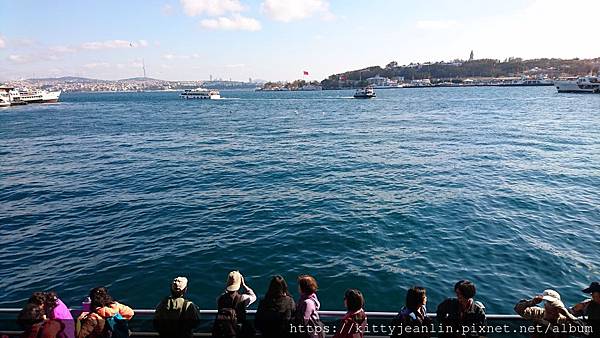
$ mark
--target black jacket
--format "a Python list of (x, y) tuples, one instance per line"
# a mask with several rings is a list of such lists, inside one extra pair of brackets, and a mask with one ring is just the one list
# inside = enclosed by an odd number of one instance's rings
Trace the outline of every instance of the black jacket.
[(274, 299), (262, 299), (259, 304), (255, 318), (255, 325), (257, 329), (261, 331), (263, 337), (290, 337), (290, 324), (291, 324), (295, 308), (294, 300), (288, 295)]
[(470, 307), (464, 312), (461, 311), (460, 305), (457, 298), (449, 298), (442, 302), (437, 309), (437, 321), (444, 328), (449, 326), (452, 327), (452, 333), (448, 333), (448, 332), (440, 334), (439, 337), (474, 337), (485, 336), (485, 334), (480, 334), (477, 332), (470, 332), (465, 335), (462, 334), (462, 326), (469, 326), (472, 331), (473, 326), (477, 330), (481, 327), (486, 325), (485, 307), (481, 302), (473, 301)]

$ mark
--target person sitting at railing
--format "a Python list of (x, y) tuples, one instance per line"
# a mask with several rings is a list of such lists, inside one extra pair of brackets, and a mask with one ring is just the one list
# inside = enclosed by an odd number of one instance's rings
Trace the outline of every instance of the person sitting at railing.
[[(561, 300), (560, 294), (557, 291), (548, 289), (544, 291), (541, 295), (535, 295), (531, 300), (524, 299), (520, 300), (515, 306), (514, 311), (526, 319), (533, 320), (536, 325), (537, 329), (533, 331), (532, 337), (567, 337), (570, 335), (564, 331), (565, 325), (572, 324), (577, 324), (577, 318), (569, 312)], [(543, 301), (545, 301), (543, 308), (536, 305)]]
[(53, 319), (47, 319), (43, 308), (33, 303), (29, 303), (18, 313), (17, 322), (24, 331), (20, 336), (22, 338), (61, 338), (66, 336), (63, 334), (65, 326), (60, 321)]
[[(422, 338), (427, 338), (431, 336), (429, 329), (432, 322), (427, 316), (426, 304), (427, 302), (426, 289), (420, 286), (416, 286), (411, 288), (407, 291), (405, 305), (401, 310), (393, 321), (394, 330), (391, 337)], [(427, 326), (427, 330), (423, 328)]]
[(461, 280), (455, 284), (454, 289), (457, 298), (449, 298), (438, 305), (437, 312), (437, 319), (443, 328), (438, 336), (447, 338), (454, 337), (478, 337), (485, 335), (480, 333), (480, 329), (486, 326), (485, 306), (481, 302), (473, 300), (476, 293), (476, 288), (474, 284), (467, 280)]
[(155, 330), (158, 332), (160, 337), (165, 338), (188, 338), (193, 337), (193, 331), (198, 325), (200, 321), (200, 314), (196, 305), (192, 302), (184, 298), (185, 294), (188, 289), (188, 279), (185, 277), (176, 277), (171, 284), (171, 295), (163, 299), (156, 308), (153, 322)]
[(288, 290), (288, 286), (285, 280), (282, 276), (278, 275), (272, 278), (268, 289), (263, 300), (260, 301), (255, 317), (255, 324), (257, 329), (261, 331), (262, 337), (269, 338), (284, 338), (290, 336), (290, 325), (295, 308), (295, 303)]
[[(222, 337), (226, 338), (241, 337), (248, 337), (254, 335), (254, 329), (251, 323), (246, 320), (246, 308), (250, 305), (255, 302), (257, 298), (253, 290), (245, 284), (244, 278), (239, 271), (233, 271), (229, 273), (226, 286), (226, 290), (217, 300), (217, 307), (218, 313), (213, 326), (212, 333), (213, 337)], [(238, 292), (242, 286), (246, 293)]]
[(345, 293), (344, 300), (344, 304), (347, 310), (346, 315), (342, 318), (337, 331), (334, 336), (334, 338), (363, 338), (367, 323), (367, 317), (363, 308), (365, 302), (362, 293), (356, 289), (348, 289)]
[(28, 303), (34, 304), (41, 308), (44, 311), (47, 318), (57, 320), (61, 322), (63, 328), (62, 335), (67, 338), (75, 338), (75, 327), (73, 318), (68, 308), (57, 296), (56, 292), (36, 292), (29, 298)]
[(320, 307), (320, 303), (317, 297), (316, 293), (318, 289), (318, 285), (315, 278), (309, 275), (300, 275), (298, 278), (298, 289), (300, 293), (300, 297), (297, 303), (295, 313), (294, 324), (291, 328), (296, 336), (304, 338), (322, 338), (325, 336), (324, 331), (325, 328), (319, 317), (318, 311)]
[(91, 300), (90, 308), (91, 312), (87, 313), (85, 312), (80, 315), (78, 319), (78, 327), (77, 338), (88, 338), (125, 337), (129, 336), (128, 322), (134, 315), (134, 311), (129, 307), (116, 301), (108, 294), (108, 290), (104, 287), (98, 287), (91, 290), (89, 296)]
[(592, 282), (588, 288), (582, 290), (583, 293), (591, 294), (591, 299), (586, 300), (577, 304), (570, 309), (572, 314), (576, 316), (584, 316), (587, 325), (591, 326), (591, 334), (588, 336), (597, 338), (600, 337), (600, 282)]

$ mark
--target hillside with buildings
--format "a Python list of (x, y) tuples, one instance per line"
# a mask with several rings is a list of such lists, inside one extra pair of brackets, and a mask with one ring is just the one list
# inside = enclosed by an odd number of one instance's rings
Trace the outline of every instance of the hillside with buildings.
[(543, 78), (548, 78), (552, 79), (578, 76), (600, 71), (600, 58), (590, 59), (540, 59), (524, 60), (520, 58), (509, 58), (503, 61), (492, 59), (474, 59), (472, 52), (470, 59), (466, 61), (461, 60), (419, 63), (411, 63), (407, 65), (399, 65), (394, 60), (384, 67), (374, 66), (332, 75), (320, 83), (324, 89), (353, 88), (369, 84), (386, 82), (397, 83), (425, 80), (433, 82), (461, 81), (465, 79), (514, 77)]

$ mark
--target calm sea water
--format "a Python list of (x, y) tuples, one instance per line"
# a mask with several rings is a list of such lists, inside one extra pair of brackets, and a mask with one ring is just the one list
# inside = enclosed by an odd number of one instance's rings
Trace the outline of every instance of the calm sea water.
[(258, 93), (226, 91), (220, 101), (181, 101), (175, 93), (127, 93), (63, 94), (60, 104), (23, 106), (0, 110), (0, 306), (19, 306), (33, 291), (54, 289), (70, 305), (76, 305), (92, 286), (107, 285), (116, 298), (139, 309), (153, 307), (168, 291), (170, 279), (178, 275), (190, 276), (190, 296), (203, 308), (213, 308), (230, 269), (240, 269), (257, 293), (265, 293), (271, 274), (285, 275), (297, 298), (295, 277), (302, 272), (316, 275), (324, 310), (342, 310), (343, 290), (354, 286), (364, 291), (368, 310), (399, 310), (407, 288), (418, 283), (428, 288), (430, 310), (452, 292), (453, 283), (464, 278), (473, 280), (490, 313), (510, 313), (517, 300), (551, 287), (560, 291), (567, 304), (585, 297), (579, 290), (600, 276), (600, 95), (558, 95), (554, 88), (457, 88), (380, 90), (375, 100), (351, 100), (352, 91)]

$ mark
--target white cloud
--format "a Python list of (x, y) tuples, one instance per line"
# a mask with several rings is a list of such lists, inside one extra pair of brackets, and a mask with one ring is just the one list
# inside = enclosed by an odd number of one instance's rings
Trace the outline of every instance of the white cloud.
[(304, 19), (315, 15), (319, 15), (324, 19), (328, 20), (334, 17), (329, 8), (329, 2), (326, 0), (264, 0), (261, 5), (261, 11), (271, 19), (282, 22), (289, 22)]
[(168, 60), (178, 60), (196, 59), (200, 57), (200, 55), (199, 54), (183, 55), (179, 55), (172, 53), (167, 53), (162, 56), (163, 59)]
[(77, 51), (76, 49), (68, 46), (54, 46), (49, 48), (50, 51), (58, 53), (73, 53)]
[(7, 57), (7, 58), (10, 62), (22, 64), (22, 63), (26, 63), (30, 61), (31, 60), (30, 57), (25, 55), (12, 54)]
[(456, 21), (452, 20), (420, 20), (422, 21), (417, 21), (416, 25), (418, 29), (433, 30), (440, 30), (453, 28), (458, 26), (460, 24)]
[(84, 68), (89, 69), (105, 68), (109, 68), (110, 66), (110, 64), (105, 62), (100, 62), (96, 63), (90, 63), (83, 65)]
[(225, 65), (225, 68), (243, 68), (247, 65), (241, 63), (239, 64), (231, 64)]
[(21, 54), (14, 54), (8, 55), (7, 60), (13, 63), (18, 64), (22, 64), (42, 62), (49, 61), (56, 61), (62, 59), (55, 54), (47, 53), (43, 53), (39, 53)]
[(184, 13), (189, 16), (196, 16), (204, 14), (211, 16), (218, 16), (226, 14), (232, 12), (236, 13), (244, 10), (244, 6), (237, 0), (179, 0), (184, 9)]
[(0, 35), (0, 48), (4, 48), (6, 45), (6, 44), (2, 35)]
[(231, 18), (224, 17), (220, 17), (215, 19), (208, 19), (202, 20), (200, 24), (202, 28), (217, 30), (215, 29), (230, 30), (238, 30), (257, 31), (261, 29), (261, 25), (259, 21), (255, 19), (242, 16), (238, 14), (234, 14)]
[(145, 40), (134, 41), (120, 40), (108, 40), (101, 42), (87, 42), (82, 44), (80, 48), (87, 50), (99, 50), (106, 49), (127, 48), (133, 48), (144, 47), (148, 46), (148, 42)]

